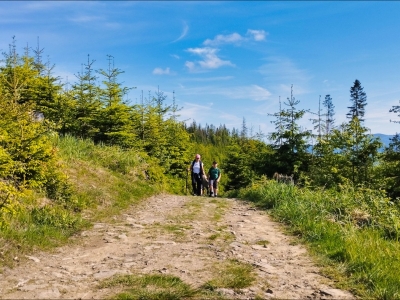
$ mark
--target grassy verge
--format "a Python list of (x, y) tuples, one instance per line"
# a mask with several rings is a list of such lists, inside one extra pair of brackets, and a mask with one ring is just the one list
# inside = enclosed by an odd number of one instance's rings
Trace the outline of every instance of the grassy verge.
[(59, 152), (60, 162), (60, 169), (68, 178), (68, 184), (63, 187), (63, 195), (69, 196), (56, 200), (47, 198), (38, 191), (23, 194), (18, 200), (18, 210), (14, 210), (12, 214), (5, 214), (1, 216), (7, 225), (0, 229), (0, 267), (4, 265), (12, 265), (21, 260), (24, 254), (40, 249), (48, 249), (68, 242), (68, 238), (83, 229), (91, 226), (93, 222), (106, 219), (118, 213), (129, 206), (163, 189), (163, 180), (152, 174), (158, 174), (157, 167), (146, 162), (144, 154), (135, 152), (134, 150), (124, 151), (116, 147), (96, 146), (91, 142), (68, 137), (53, 140)]
[(380, 192), (368, 190), (354, 190), (343, 186), (340, 192), (334, 191), (301, 189), (264, 180), (246, 189), (240, 190), (238, 197), (252, 201), (259, 207), (270, 210), (271, 215), (278, 220), (287, 224), (291, 233), (300, 236), (303, 241), (309, 245), (311, 250), (321, 258), (321, 262), (325, 267), (326, 274), (337, 279), (339, 287), (348, 289), (360, 296), (365, 298), (382, 299), (400, 299), (400, 273), (394, 270), (400, 269), (400, 245), (399, 241), (400, 211), (398, 206), (383, 196)]

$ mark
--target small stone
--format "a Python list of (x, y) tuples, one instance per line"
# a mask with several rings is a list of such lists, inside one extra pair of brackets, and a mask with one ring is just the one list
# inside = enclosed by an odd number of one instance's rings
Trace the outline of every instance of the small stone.
[(26, 256), (28, 259), (32, 260), (37, 263), (41, 262), (40, 261), (39, 259), (33, 256)]

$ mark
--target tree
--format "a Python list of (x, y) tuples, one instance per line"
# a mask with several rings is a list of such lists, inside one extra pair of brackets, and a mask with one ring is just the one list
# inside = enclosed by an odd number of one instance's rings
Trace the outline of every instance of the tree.
[(39, 74), (34, 68), (32, 63), (33, 59), (25, 56), (21, 57), (16, 52), (14, 43), (9, 54), (5, 54), (4, 65), (0, 67), (0, 208), (6, 206), (8, 201), (13, 198), (12, 195), (27, 188), (44, 191), (49, 198), (53, 199), (57, 197), (57, 186), (61, 186), (65, 178), (58, 170), (56, 152), (50, 138), (53, 126), (49, 120), (37, 118), (36, 109), (36, 102), (28, 100), (29, 85), (33, 84)]
[(94, 74), (93, 66), (94, 60), (90, 61), (90, 57), (88, 54), (88, 60), (87, 64), (84, 64), (84, 70), (76, 75), (79, 82), (73, 85), (71, 93), (75, 102), (75, 110), (74, 114), (75, 120), (73, 127), (72, 133), (77, 136), (83, 138), (89, 138), (93, 139), (95, 135), (99, 132), (99, 128), (96, 127), (96, 121), (99, 116), (99, 112), (101, 108), (101, 103), (99, 95), (99, 88), (96, 83), (97, 78)]
[(352, 106), (348, 107), (349, 108), (349, 112), (346, 116), (350, 119), (357, 117), (361, 123), (365, 120), (363, 119), (365, 112), (365, 107), (367, 104), (367, 97), (359, 80), (356, 79), (353, 85), (350, 90), (350, 94), (351, 98), (350, 101), (352, 102)]
[(329, 135), (334, 128), (334, 121), (335, 123), (334, 114), (335, 116), (334, 107), (331, 96), (328, 94), (327, 96), (326, 94), (324, 101), (323, 100), (323, 105), (326, 109), (325, 118), (326, 116), (325, 127), (325, 134), (328, 135)]
[(317, 137), (320, 139), (324, 130), (324, 125), (322, 121), (324, 114), (322, 114), (321, 105), (321, 96), (319, 96), (319, 101), (318, 112), (316, 113), (310, 112), (318, 117), (315, 118), (310, 120), (314, 126), (313, 129), (317, 130)]
[(306, 170), (308, 165), (309, 158), (307, 152), (307, 139), (312, 135), (309, 131), (301, 129), (297, 122), (303, 117), (307, 110), (297, 110), (296, 106), (301, 102), (293, 97), (293, 87), (292, 85), (291, 96), (284, 104), (289, 107), (286, 110), (284, 109), (277, 113), (273, 114), (277, 119), (271, 122), (275, 124), (276, 132), (271, 133), (269, 137), (274, 143), (274, 147), (276, 150), (276, 171), (280, 173), (291, 174)]
[(97, 71), (104, 78), (102, 81), (104, 87), (99, 89), (99, 96), (102, 103), (102, 107), (99, 111), (99, 116), (96, 120), (96, 126), (99, 130), (94, 137), (94, 142), (103, 142), (110, 145), (118, 145), (122, 147), (131, 147), (135, 145), (136, 135), (131, 117), (131, 108), (124, 103), (123, 99), (130, 89), (127, 87), (122, 87), (122, 84), (118, 82), (118, 76), (124, 72), (114, 66), (114, 58), (110, 55), (108, 55), (108, 70), (101, 69)]

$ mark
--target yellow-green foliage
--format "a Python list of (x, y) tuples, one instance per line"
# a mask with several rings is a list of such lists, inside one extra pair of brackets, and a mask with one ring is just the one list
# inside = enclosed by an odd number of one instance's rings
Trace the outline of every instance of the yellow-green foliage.
[(57, 151), (51, 140), (52, 130), (52, 124), (45, 120), (37, 119), (35, 113), (35, 104), (29, 101), (29, 96), (40, 73), (33, 66), (33, 60), (25, 57), (21, 58), (13, 52), (11, 56), (6, 56), (5, 65), (0, 68), (0, 221), (3, 227), (7, 225), (3, 214), (15, 214), (18, 209), (23, 210), (30, 204), (26, 202), (26, 195), (31, 194), (35, 191), (43, 194), (47, 197), (57, 201), (68, 202), (70, 196), (66, 177), (60, 170), (60, 166), (58, 162)]

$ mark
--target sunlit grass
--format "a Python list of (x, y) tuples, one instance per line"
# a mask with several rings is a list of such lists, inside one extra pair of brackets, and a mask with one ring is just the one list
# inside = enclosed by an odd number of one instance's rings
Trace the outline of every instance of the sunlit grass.
[(349, 289), (364, 298), (383, 299), (400, 299), (400, 273), (393, 270), (400, 269), (400, 244), (398, 240), (400, 213), (399, 208), (383, 196), (379, 191), (343, 189), (341, 192), (303, 189), (273, 182), (264, 181), (239, 192), (240, 197), (251, 201), (261, 208), (270, 209), (270, 214), (276, 219), (286, 224), (288, 231), (292, 234), (300, 237), (302, 241), (309, 245), (311, 251), (316, 254), (324, 269), (329, 276), (334, 276), (338, 287)]
[(178, 277), (170, 275), (158, 274), (146, 274), (142, 275), (119, 275), (101, 282), (98, 288), (113, 288), (117, 287), (122, 290), (122, 291), (109, 298), (111, 299), (162, 300), (196, 299), (225, 299), (217, 293), (204, 289), (197, 289), (184, 282)]
[(214, 278), (206, 283), (203, 287), (213, 290), (219, 288), (228, 288), (237, 290), (245, 288), (251, 286), (255, 282), (256, 278), (253, 266), (249, 264), (243, 263), (236, 260), (229, 260), (215, 265), (214, 272)]
[[(28, 201), (33, 204), (19, 210), (17, 214), (1, 217), (10, 219), (6, 221), (9, 226), (0, 229), (0, 265), (12, 265), (17, 257), (24, 257), (24, 253), (30, 252), (36, 249), (46, 249), (58, 246), (68, 242), (70, 236), (83, 229), (89, 227), (94, 222), (107, 219), (119, 213), (130, 205), (137, 203), (141, 200), (159, 191), (157, 184), (151, 184), (143, 178), (143, 170), (148, 166), (136, 151), (124, 151), (116, 147), (96, 146), (90, 141), (82, 140), (70, 137), (56, 138), (54, 142), (58, 148), (63, 167), (62, 171), (68, 176), (68, 181), (71, 186), (72, 197), (67, 203), (58, 203), (49, 199), (35, 206), (36, 200)], [(44, 197), (39, 194), (32, 194), (32, 197)]]

